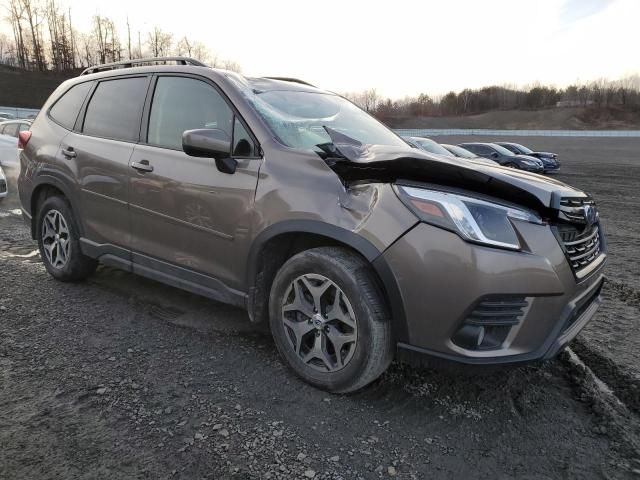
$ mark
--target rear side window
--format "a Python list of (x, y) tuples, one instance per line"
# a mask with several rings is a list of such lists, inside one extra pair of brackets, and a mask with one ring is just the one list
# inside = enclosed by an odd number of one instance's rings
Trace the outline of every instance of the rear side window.
[(150, 113), (147, 142), (152, 145), (179, 150), (182, 150), (182, 135), (185, 130), (198, 129), (219, 129), (225, 131), (231, 139), (233, 132), (233, 112), (215, 88), (208, 84), (199, 80), (183, 77), (160, 77), (157, 82)]
[(138, 141), (140, 122), (147, 85), (147, 77), (135, 77), (100, 82), (89, 102), (84, 120), (83, 133), (90, 135), (125, 141)]
[(74, 127), (78, 114), (86, 96), (91, 88), (93, 82), (86, 82), (74, 86), (63, 95), (53, 106), (48, 113), (52, 119), (62, 126), (70, 130)]

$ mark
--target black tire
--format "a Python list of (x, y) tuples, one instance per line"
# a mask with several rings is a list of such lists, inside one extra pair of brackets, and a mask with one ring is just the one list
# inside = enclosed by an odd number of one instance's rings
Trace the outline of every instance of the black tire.
[[(56, 279), (62, 281), (77, 281), (85, 279), (95, 271), (99, 262), (91, 258), (84, 255), (81, 251), (79, 239), (80, 238), (78, 225), (68, 201), (64, 198), (60, 196), (52, 196), (45, 199), (39, 207), (36, 216), (36, 236), (42, 260), (48, 272)], [(65, 222), (68, 232), (68, 239), (69, 245), (68, 254), (66, 261), (63, 265), (53, 265), (45, 251), (45, 240), (42, 235), (44, 230), (43, 223), (45, 218), (49, 213), (59, 212)]]
[[(355, 391), (365, 386), (380, 376), (387, 368), (393, 359), (394, 347), (389, 310), (371, 268), (365, 259), (353, 252), (341, 247), (321, 247), (304, 251), (290, 258), (279, 270), (272, 285), (269, 304), (271, 331), (280, 354), (291, 369), (305, 381), (321, 389), (336, 393), (346, 393)], [(337, 298), (343, 298), (340, 310), (353, 313), (356, 327), (351, 333), (356, 339), (354, 344), (340, 348), (340, 353), (336, 353), (332, 342), (330, 347), (334, 359), (338, 355), (342, 356), (347, 348), (350, 356), (337, 371), (320, 371), (302, 360), (303, 346), (297, 351), (291, 339), (296, 337), (292, 330), (285, 326), (283, 304), (291, 298), (294, 281), (307, 275), (321, 276), (329, 280)], [(329, 330), (329, 325), (300, 336), (311, 342), (322, 335), (322, 328)], [(313, 320), (300, 312), (294, 319), (307, 319), (310, 326)], [(343, 296), (337, 296), (338, 289)]]
[(506, 167), (516, 169), (520, 169), (520, 166), (518, 164), (511, 162), (505, 164)]

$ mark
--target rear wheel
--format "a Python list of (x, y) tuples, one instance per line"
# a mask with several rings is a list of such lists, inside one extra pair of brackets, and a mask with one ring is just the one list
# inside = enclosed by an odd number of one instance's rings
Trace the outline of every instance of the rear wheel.
[(59, 196), (53, 196), (44, 200), (38, 211), (36, 220), (37, 236), (41, 258), (48, 272), (57, 279), (63, 281), (71, 281), (84, 279), (95, 271), (97, 265), (97, 261), (82, 254), (79, 241), (79, 231), (71, 209), (67, 201)]
[(375, 379), (388, 367), (393, 355), (393, 345), (389, 313), (370, 266), (362, 257), (343, 248), (335, 247), (323, 247), (305, 251), (289, 259), (278, 272), (272, 287), (270, 299), (270, 321), (272, 333), (279, 352), (295, 373), (312, 385), (333, 392), (351, 392), (363, 387)]

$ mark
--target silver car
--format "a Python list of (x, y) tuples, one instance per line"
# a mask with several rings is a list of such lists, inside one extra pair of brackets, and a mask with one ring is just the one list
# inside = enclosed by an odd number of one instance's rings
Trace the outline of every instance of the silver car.
[(18, 143), (20, 132), (27, 131), (31, 128), (32, 121), (28, 120), (9, 120), (0, 123), (0, 166), (10, 169), (18, 169), (19, 165), (19, 156)]

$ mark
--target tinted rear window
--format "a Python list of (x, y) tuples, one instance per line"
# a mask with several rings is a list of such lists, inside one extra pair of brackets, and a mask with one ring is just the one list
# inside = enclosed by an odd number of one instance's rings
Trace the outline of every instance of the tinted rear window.
[(54, 104), (49, 113), (52, 118), (59, 124), (68, 129), (73, 129), (74, 125), (83, 102), (91, 87), (94, 82), (86, 82), (74, 86), (69, 90)]
[(104, 81), (99, 84), (88, 105), (84, 121), (83, 132), (90, 135), (126, 141), (136, 141), (139, 135), (140, 119), (147, 87), (147, 77), (142, 77), (129, 78)]

